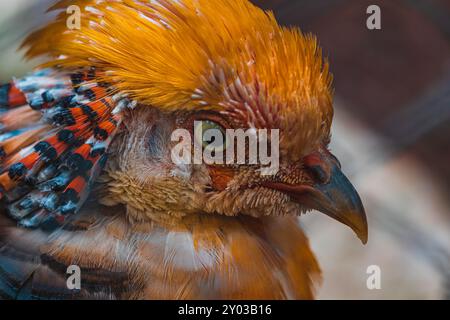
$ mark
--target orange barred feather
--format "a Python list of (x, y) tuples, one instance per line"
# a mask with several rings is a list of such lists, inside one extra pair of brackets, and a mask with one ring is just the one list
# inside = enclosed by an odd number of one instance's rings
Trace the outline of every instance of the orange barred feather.
[(111, 90), (108, 85), (97, 81), (97, 75), (94, 67), (67, 74), (58, 69), (42, 69), (6, 85), (0, 87), (0, 196), (7, 201), (9, 214), (23, 225), (30, 227), (58, 226), (65, 222), (66, 218), (79, 210), (87, 196), (90, 186), (106, 161), (106, 151), (110, 141), (120, 125), (119, 110), (115, 109), (118, 105), (127, 105), (131, 102), (124, 98), (113, 99)]

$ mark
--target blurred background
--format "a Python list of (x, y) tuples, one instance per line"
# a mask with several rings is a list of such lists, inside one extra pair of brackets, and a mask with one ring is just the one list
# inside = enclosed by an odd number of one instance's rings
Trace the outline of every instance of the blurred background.
[[(322, 215), (313, 213), (300, 218), (323, 270), (323, 284), (318, 290), (318, 299), (450, 299), (450, 0), (253, 0), (260, 7), (273, 10), (281, 24), (299, 26), (303, 31), (317, 35), (335, 77), (335, 115), (331, 148), (341, 161), (345, 172), (361, 194), (369, 220), (369, 243), (364, 247), (348, 229)], [(24, 62), (18, 46), (26, 34), (49, 19), (44, 10), (55, 0), (0, 0), (0, 81), (7, 81), (14, 76), (20, 77), (40, 61)], [(381, 8), (381, 30), (368, 30), (366, 8), (374, 4)], [(367, 268), (372, 265), (380, 266), (381, 273), (381, 289), (369, 290), (366, 285)]]

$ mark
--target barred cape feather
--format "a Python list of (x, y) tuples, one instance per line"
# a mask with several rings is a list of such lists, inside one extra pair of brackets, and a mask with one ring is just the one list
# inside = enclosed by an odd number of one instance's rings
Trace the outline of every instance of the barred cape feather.
[(66, 217), (78, 211), (87, 196), (89, 188), (102, 169), (106, 161), (106, 151), (121, 121), (120, 109), (131, 106), (131, 101), (118, 94), (114, 94), (106, 84), (95, 82), (96, 70), (92, 68), (86, 71), (74, 73), (69, 76), (62, 72), (54, 69), (43, 69), (0, 87), (0, 154), (1, 158), (0, 195), (7, 204), (8, 213), (25, 227), (45, 226), (52, 227), (63, 224)]

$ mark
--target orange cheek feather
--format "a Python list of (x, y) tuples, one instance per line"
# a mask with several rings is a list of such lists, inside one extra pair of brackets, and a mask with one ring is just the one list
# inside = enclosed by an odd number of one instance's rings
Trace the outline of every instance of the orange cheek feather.
[(229, 168), (219, 167), (213, 166), (209, 166), (208, 168), (214, 189), (221, 191), (225, 189), (228, 185), (229, 182), (233, 179), (234, 175), (234, 170)]

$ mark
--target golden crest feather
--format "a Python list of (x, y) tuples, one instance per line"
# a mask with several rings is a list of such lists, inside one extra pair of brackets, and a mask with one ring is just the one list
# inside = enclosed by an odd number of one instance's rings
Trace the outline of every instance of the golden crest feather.
[(82, 13), (80, 30), (69, 30), (66, 26), (67, 15), (65, 11), (60, 13), (56, 20), (30, 36), (25, 42), (29, 57), (44, 54), (60, 58), (51, 62), (65, 67), (95, 66), (109, 71), (108, 78), (114, 82), (119, 89), (130, 94), (142, 103), (164, 108), (191, 108), (198, 104), (215, 107), (224, 100), (223, 87), (229, 85), (239, 78), (242, 83), (258, 82), (272, 98), (288, 106), (298, 104), (314, 98), (329, 99), (331, 78), (328, 72), (328, 65), (323, 62), (316, 40), (311, 36), (305, 36), (296, 28), (290, 29), (279, 26), (271, 12), (265, 12), (246, 0), (213, 0), (153, 1), (146, 3), (135, 1), (99, 1), (80, 0), (59, 2), (49, 10), (59, 10), (71, 5), (79, 5)]
[[(314, 36), (302, 34), (299, 29), (279, 26), (273, 14), (262, 10), (246, 0), (187, 0), (173, 1), (163, 0), (144, 2), (129, 0), (120, 1), (64, 0), (55, 4), (50, 10), (62, 10), (53, 22), (30, 35), (23, 44), (28, 48), (27, 57), (48, 54), (51, 60), (45, 66), (59, 66), (67, 70), (90, 67), (105, 71), (102, 81), (113, 83), (115, 89), (127, 95), (142, 105), (149, 105), (165, 110), (189, 110), (212, 109), (227, 113), (241, 121), (244, 126), (262, 128), (279, 128), (283, 130), (281, 137), (287, 149), (291, 149), (289, 144), (302, 145), (302, 155), (328, 138), (333, 114), (331, 85), (332, 77)], [(69, 30), (66, 25), (68, 15), (64, 9), (70, 5), (78, 5), (81, 9), (81, 29)], [(298, 130), (303, 127), (309, 130)]]

